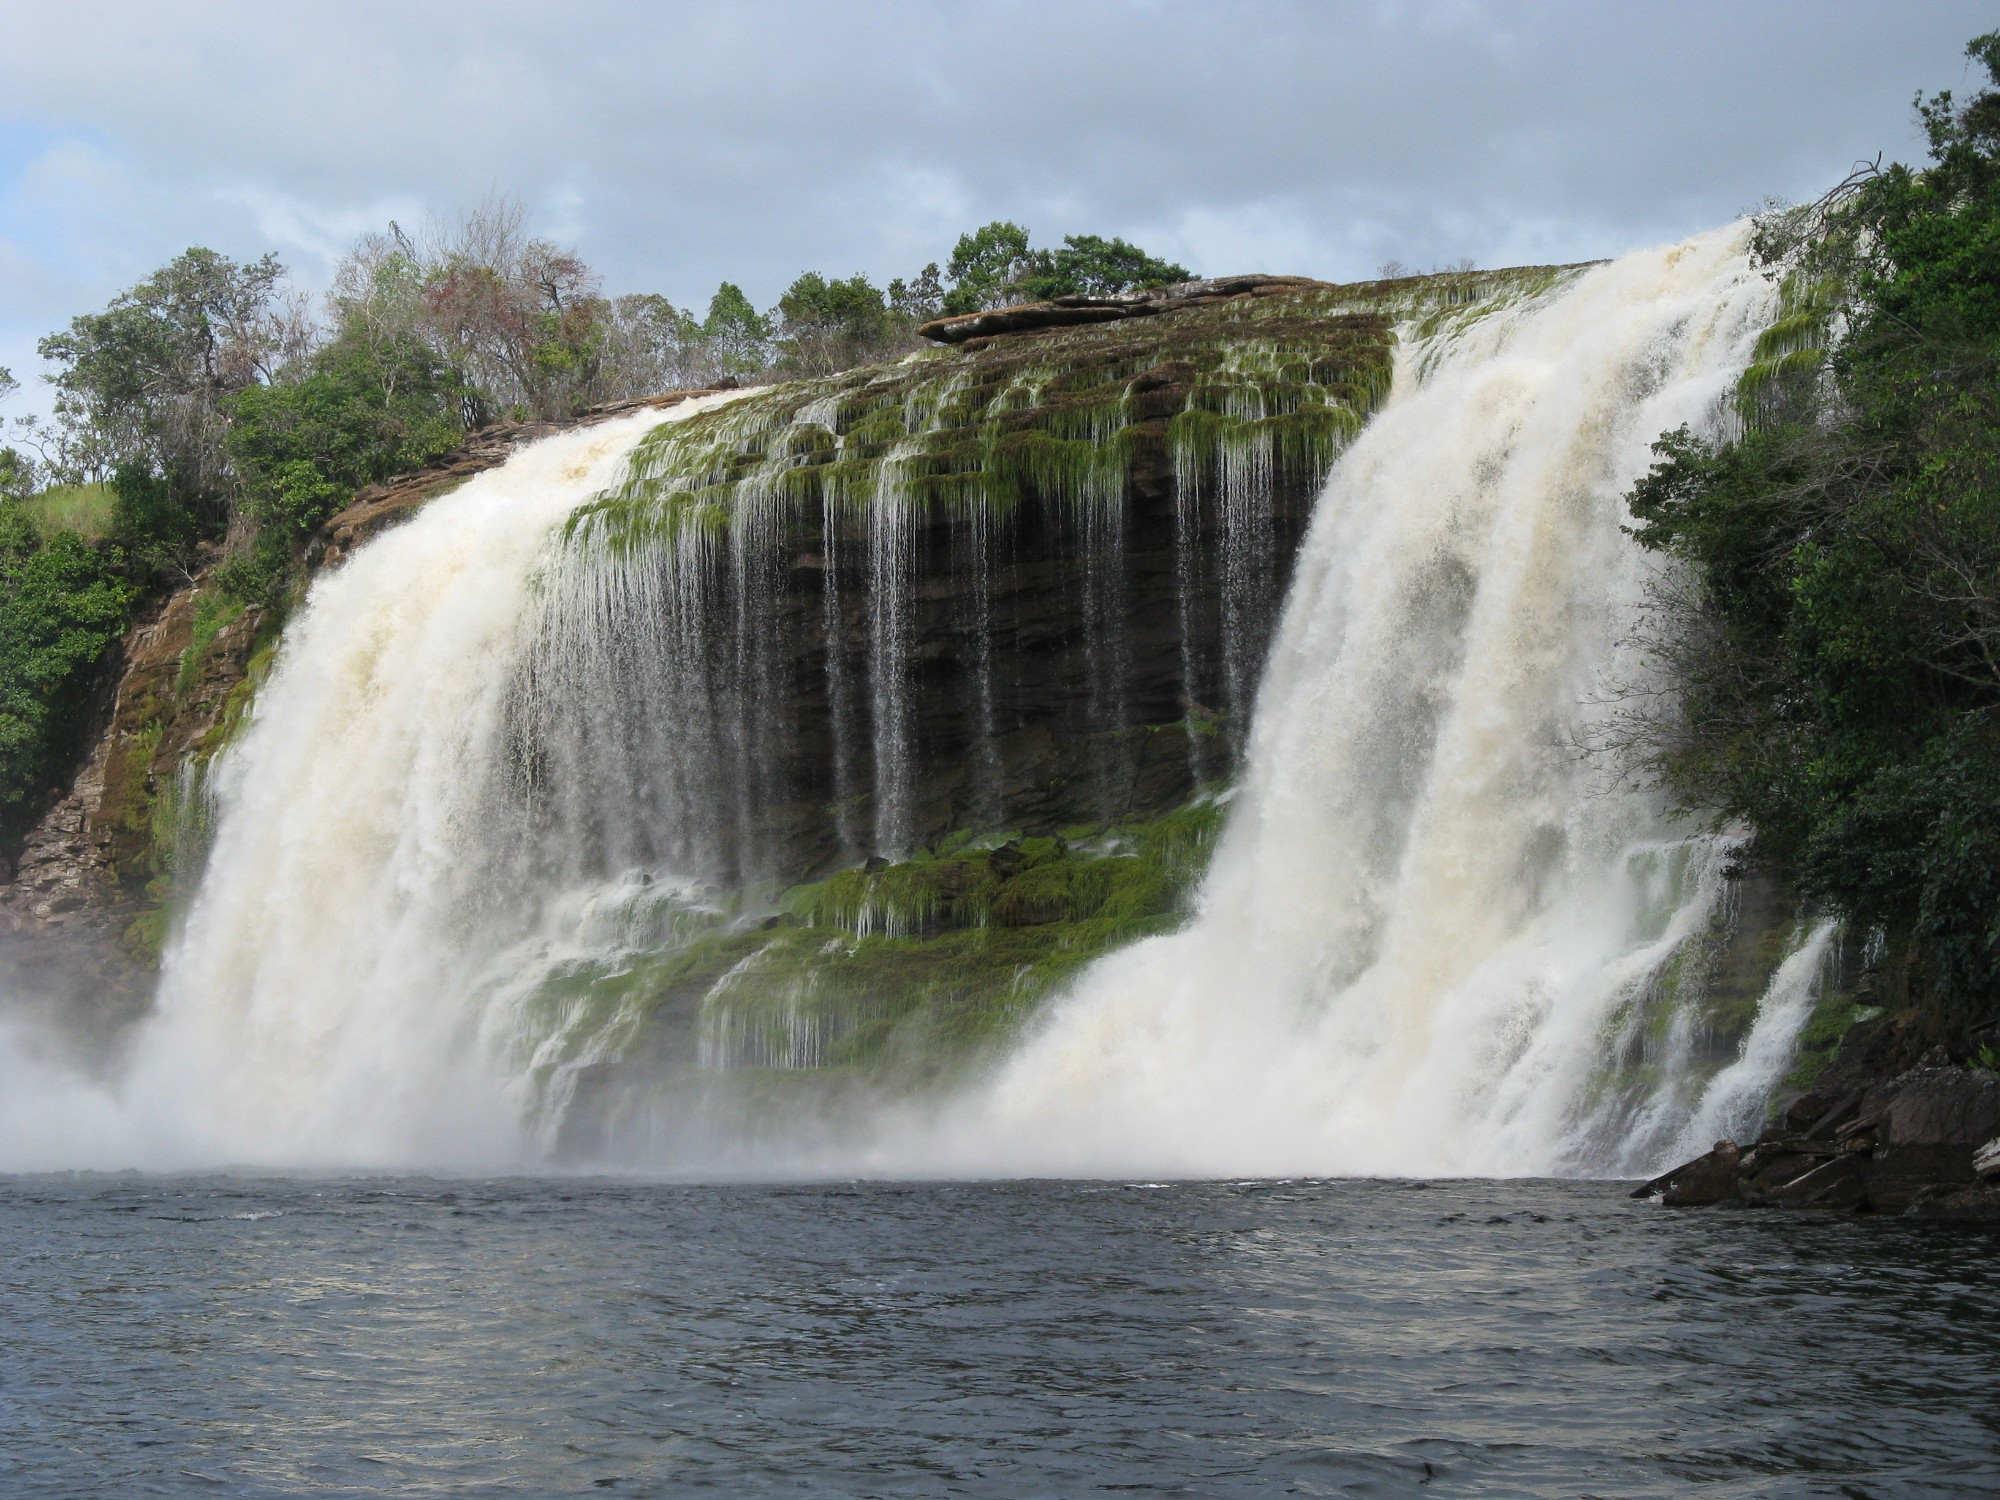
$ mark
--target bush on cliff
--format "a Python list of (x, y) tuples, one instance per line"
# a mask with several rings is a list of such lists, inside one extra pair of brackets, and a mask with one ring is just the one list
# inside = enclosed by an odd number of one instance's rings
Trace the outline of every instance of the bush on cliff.
[(12, 842), (39, 811), (48, 788), (65, 778), (88, 725), (90, 688), (100, 664), (126, 627), (138, 590), (125, 574), (121, 552), (107, 544), (93, 544), (70, 530), (42, 536), (18, 502), (0, 503), (0, 838)]
[[(1820, 206), (1764, 222), (1761, 246), (1785, 282), (1782, 312), (1744, 386), (1745, 434), (1714, 445), (1681, 430), (1655, 445), (1660, 462), (1630, 495), (1638, 540), (1686, 564), (1664, 652), (1674, 685), (1673, 712), (1646, 740), (1654, 768), (1687, 804), (1746, 819), (1756, 828), (1755, 854), (1793, 874), (1805, 891), (1887, 937), (1891, 966), (1945, 1033), (2000, 1015), (2000, 154), (2000, 89), (1985, 90), (1960, 109), (1946, 93), (1920, 103), (1933, 164), (1864, 173)], [(1967, 48), (2000, 86), (2000, 32)]]
[(1062, 249), (1034, 249), (1025, 228), (1009, 221), (994, 221), (959, 238), (946, 270), (951, 286), (941, 305), (946, 314), (964, 314), (1013, 303), (1045, 300), (1064, 295), (1112, 295), (1193, 279), (1188, 269), (1159, 259), (1118, 238), (1106, 239), (1094, 235), (1066, 236)]
[(226, 448), (242, 479), (242, 509), (261, 527), (271, 527), (293, 540), (301, 539), (364, 486), (419, 467), (455, 449), (464, 437), (465, 382), (428, 347), (410, 336), (372, 342), (348, 334), (315, 353), (303, 378), (248, 388), (233, 398)]

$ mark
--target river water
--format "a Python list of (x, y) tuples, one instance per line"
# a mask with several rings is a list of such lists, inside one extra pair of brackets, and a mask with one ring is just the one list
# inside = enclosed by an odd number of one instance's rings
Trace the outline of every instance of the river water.
[(2000, 1491), (2000, 1267), (1990, 1237), (1888, 1222), (1751, 1212), (1680, 1214), (1628, 1198), (1626, 1185), (1582, 1182), (890, 1183), (708, 1186), (607, 1180), (62, 1176), (0, 1178), (0, 1495), (1087, 1495), (1926, 1496)]

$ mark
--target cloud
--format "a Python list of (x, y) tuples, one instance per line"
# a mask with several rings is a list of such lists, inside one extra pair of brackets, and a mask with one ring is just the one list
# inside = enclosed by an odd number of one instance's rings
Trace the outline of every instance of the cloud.
[(1722, 222), (1768, 195), (1809, 196), (1876, 151), (1915, 155), (1909, 103), (1916, 90), (1961, 85), (1963, 41), (1992, 22), (1989, 0), (1941, 0), (1892, 12), (1864, 0), (1775, 0), (1659, 6), (1267, 0), (1226, 6), (1153, 0), (639, 3), (417, 0), (290, 3), (0, 3), (0, 238), (34, 266), (0, 291), (0, 349), (57, 325), (196, 241), (242, 256), (273, 248), (314, 279), (358, 229), (470, 206), (494, 190), (522, 198), (539, 230), (575, 242), (615, 291), (649, 289), (698, 305), (725, 275), (768, 303), (801, 268), (891, 277), (945, 256), (959, 230), (998, 216), (1019, 219), (1047, 241), (1069, 232), (1118, 233), (1206, 272), (1255, 268), (1354, 277), (1392, 256), (1413, 264), (1594, 258)]

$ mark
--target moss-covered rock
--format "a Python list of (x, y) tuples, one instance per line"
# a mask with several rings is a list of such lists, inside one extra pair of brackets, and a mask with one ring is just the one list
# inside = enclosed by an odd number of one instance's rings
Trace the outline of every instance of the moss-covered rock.
[(1086, 964), (1119, 946), (1178, 927), (1220, 827), (1223, 803), (1208, 792), (1170, 815), (1029, 838), (1005, 830), (961, 833), (909, 860), (849, 870), (778, 893), (763, 915), (732, 916), (719, 906), (671, 947), (604, 967), (575, 966), (552, 977), (535, 1000), (540, 1031), (569, 1037), (568, 1045), (541, 1053), (545, 1077), (581, 1059), (595, 1060), (587, 1106), (567, 1127), (573, 1139), (604, 1128), (604, 1112), (633, 1091), (685, 1089), (690, 1075), (819, 1074), (821, 1091), (861, 1085), (920, 1091), (955, 1078), (994, 1044), (1003, 1041)]

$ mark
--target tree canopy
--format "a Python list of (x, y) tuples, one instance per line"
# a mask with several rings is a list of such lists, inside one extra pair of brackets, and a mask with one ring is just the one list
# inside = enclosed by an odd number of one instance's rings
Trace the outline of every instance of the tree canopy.
[(1671, 687), (1670, 710), (1640, 737), (1651, 767), (1685, 804), (1750, 822), (1754, 854), (1863, 927), (1881, 932), (1902, 981), (1945, 1027), (2000, 1016), (2000, 32), (1969, 44), (1993, 84), (1960, 107), (1947, 92), (1918, 102), (1931, 147), (1931, 165), (1864, 171), (1819, 205), (1764, 219), (1758, 244), (1782, 288), (1780, 314), (1742, 387), (1743, 434), (1720, 444), (1680, 430), (1657, 444), (1658, 464), (1630, 495), (1637, 539), (1683, 565), (1668, 581), (1660, 651)]
[(941, 304), (945, 313), (962, 314), (1018, 302), (1046, 300), (1063, 295), (1109, 296), (1194, 279), (1187, 268), (1160, 260), (1121, 239), (1086, 235), (1067, 235), (1060, 250), (1033, 249), (1027, 229), (1009, 221), (995, 221), (959, 238), (945, 272), (951, 285)]

